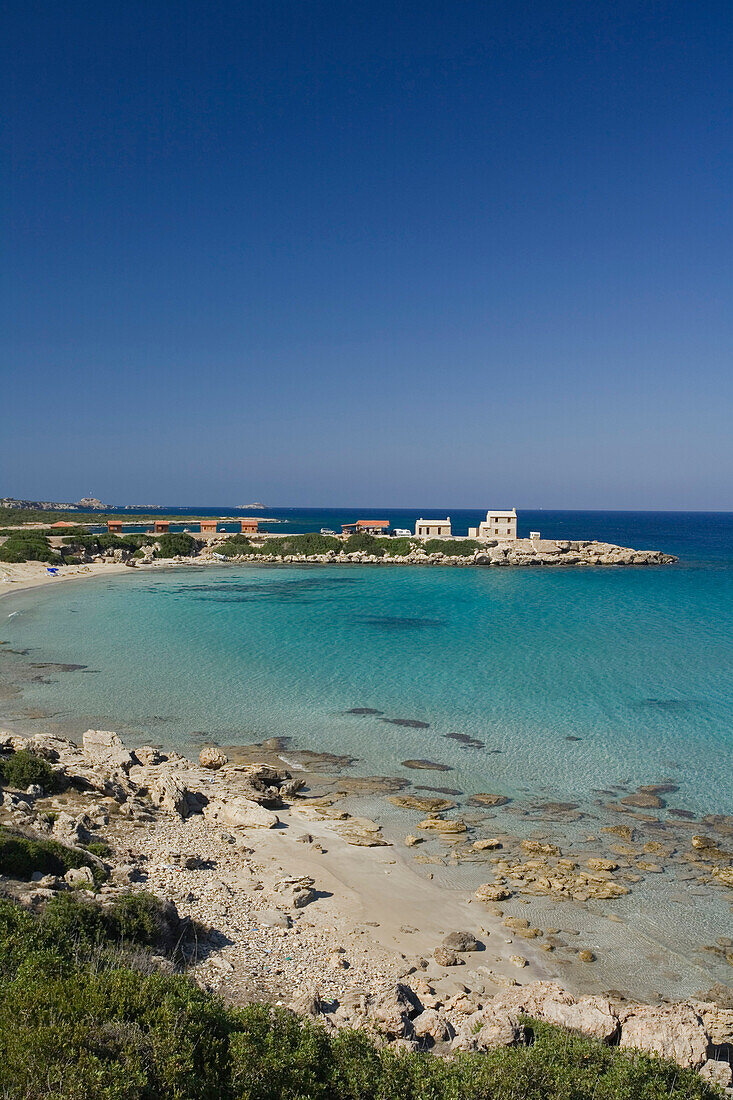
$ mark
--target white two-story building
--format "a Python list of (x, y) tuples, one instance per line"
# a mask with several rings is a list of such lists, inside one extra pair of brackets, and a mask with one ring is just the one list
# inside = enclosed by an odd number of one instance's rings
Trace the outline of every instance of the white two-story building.
[(488, 510), (486, 519), (477, 527), (469, 528), (468, 533), (470, 538), (486, 539), (517, 540), (517, 518), (516, 509), (510, 510)]

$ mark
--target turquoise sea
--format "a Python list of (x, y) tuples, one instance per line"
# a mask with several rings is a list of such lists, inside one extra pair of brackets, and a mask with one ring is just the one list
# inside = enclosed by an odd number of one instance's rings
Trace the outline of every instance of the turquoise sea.
[[(354, 756), (353, 773), (398, 775), (417, 786), (444, 786), (462, 793), (491, 792), (512, 798), (501, 827), (537, 829), (538, 807), (547, 802), (576, 802), (585, 819), (565, 827), (575, 841), (607, 819), (608, 800), (642, 784), (673, 782), (663, 815), (676, 811), (695, 816), (733, 813), (733, 514), (541, 513), (521, 517), (548, 537), (593, 538), (669, 551), (682, 558), (675, 566), (608, 569), (468, 569), (349, 566), (219, 566), (134, 573), (9, 595), (0, 604), (1, 671), (6, 684), (20, 685), (20, 692), (2, 696), (5, 726), (55, 728), (78, 734), (90, 725), (118, 730), (138, 743), (155, 742), (193, 753), (203, 741), (231, 745), (276, 736), (291, 738), (291, 746)], [(730, 912), (717, 892), (697, 920), (708, 939), (730, 932)], [(676, 919), (656, 885), (657, 935), (671, 944)], [(402, 766), (408, 758), (426, 758), (453, 770), (416, 772)], [(340, 512), (311, 514), (312, 527), (336, 526)], [(287, 514), (266, 513), (306, 530)], [(452, 733), (481, 742), (470, 747)]]

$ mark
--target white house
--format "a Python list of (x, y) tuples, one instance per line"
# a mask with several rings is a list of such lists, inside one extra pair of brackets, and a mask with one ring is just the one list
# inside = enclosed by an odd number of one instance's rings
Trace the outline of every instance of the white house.
[(449, 516), (445, 519), (427, 520), (421, 518), (417, 521), (415, 531), (416, 537), (423, 537), (427, 538), (440, 537), (451, 537), (451, 521)]
[(488, 510), (486, 519), (477, 527), (470, 528), (468, 533), (470, 538), (486, 539), (517, 540), (517, 519), (516, 508), (509, 511), (495, 510)]

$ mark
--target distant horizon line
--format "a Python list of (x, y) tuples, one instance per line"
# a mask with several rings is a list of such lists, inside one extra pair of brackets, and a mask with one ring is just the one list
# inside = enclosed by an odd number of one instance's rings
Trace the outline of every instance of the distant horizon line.
[[(686, 514), (733, 515), (733, 508), (606, 508), (525, 506), (507, 505), (507, 507), (516, 507), (517, 512), (574, 512), (590, 514)], [(376, 512), (380, 510), (389, 512), (438, 511), (448, 515), (451, 509), (443, 506), (381, 505), (281, 505), (266, 505), (256, 510), (265, 512), (290, 511), (353, 511)], [(253, 506), (222, 505), (158, 504), (126, 504), (110, 503), (97, 510), (101, 512), (122, 510), (127, 511), (134, 509), (150, 512), (172, 510), (187, 510), (192, 512), (203, 509), (227, 512), (241, 512)], [(467, 507), (453, 507), (454, 512), (486, 512), (486, 505)], [(85, 510), (76, 503), (74, 507), (81, 511)], [(27, 498), (7, 498), (12, 499), (31, 499)], [(65, 504), (70, 502), (58, 501)]]

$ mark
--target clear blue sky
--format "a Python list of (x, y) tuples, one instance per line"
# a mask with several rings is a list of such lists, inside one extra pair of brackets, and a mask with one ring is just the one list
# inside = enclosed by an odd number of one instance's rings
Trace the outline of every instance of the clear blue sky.
[(733, 507), (731, 323), (731, 59), (733, 8), (729, 0), (542, 2), (257, 0), (100, 3), (28, 0), (5, 6), (0, 72), (4, 125), (0, 494), (73, 500), (90, 491), (107, 502), (314, 505), (403, 505), (725, 509)]

